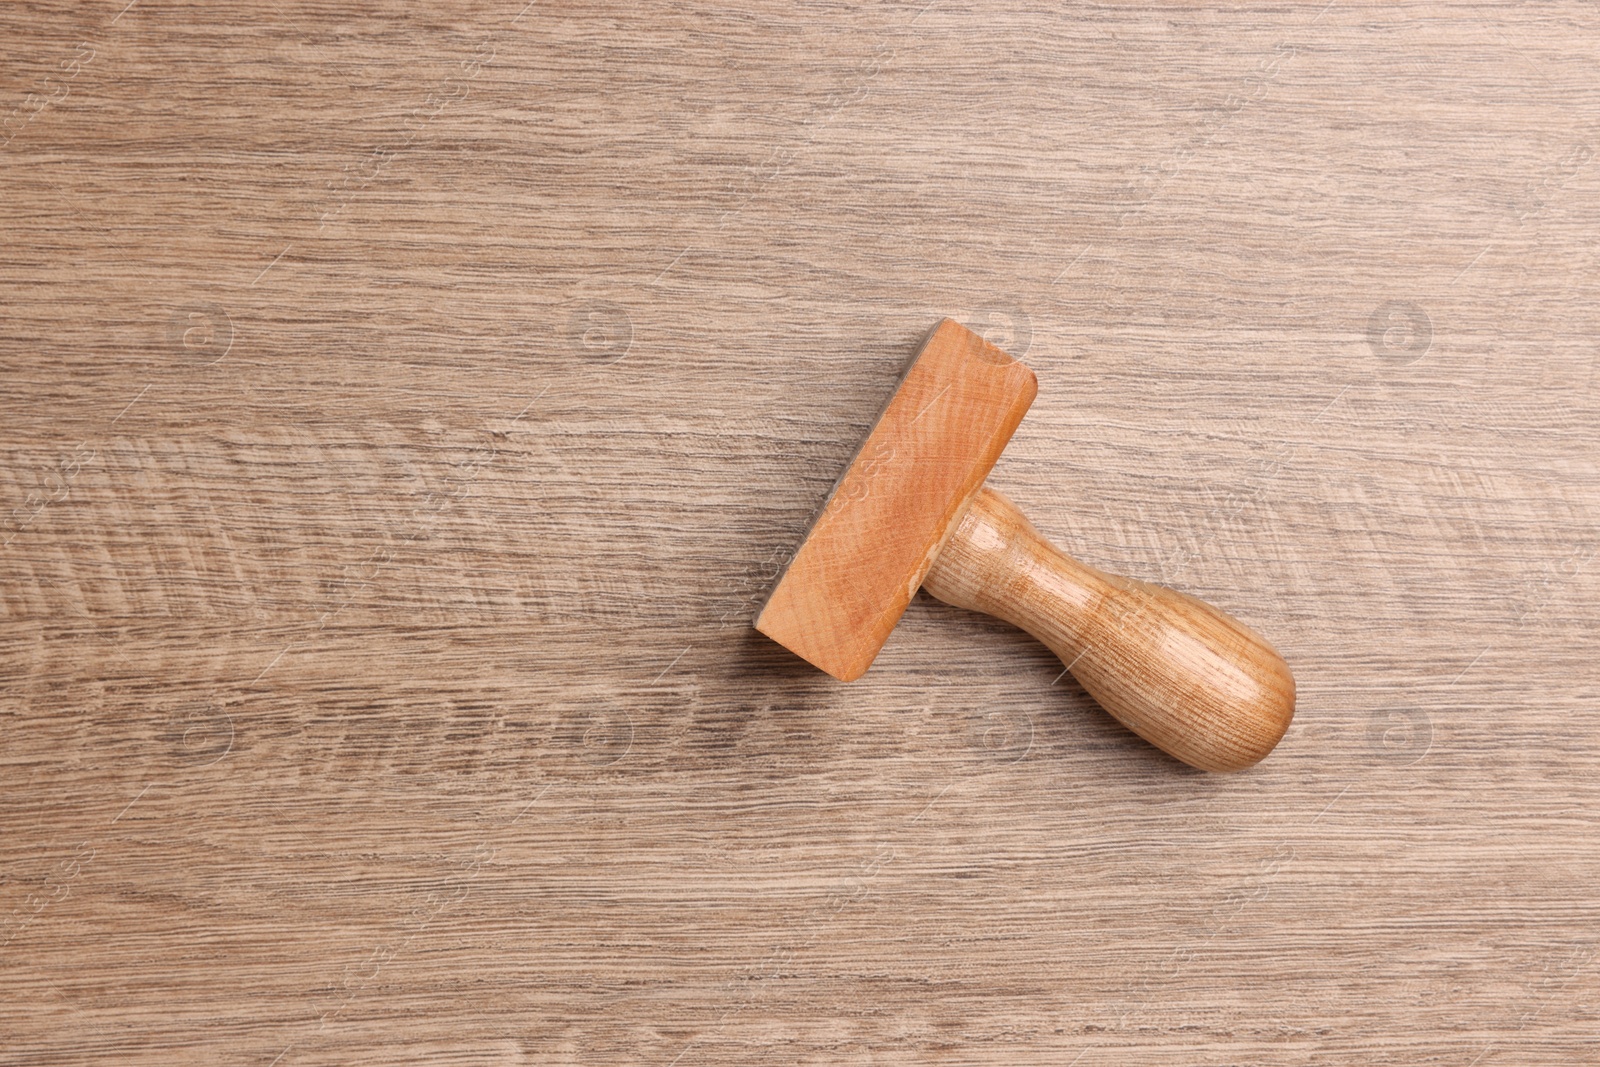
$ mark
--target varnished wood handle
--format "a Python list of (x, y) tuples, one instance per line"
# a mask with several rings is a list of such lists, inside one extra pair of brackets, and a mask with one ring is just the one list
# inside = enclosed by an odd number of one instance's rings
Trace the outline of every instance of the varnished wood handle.
[(1294, 713), (1295, 683), (1286, 663), (1264, 639), (1228, 614), (1172, 589), (1106, 574), (1073, 560), (1052, 546), (1004, 495), (984, 487), (922, 581), (924, 589), (942, 601), (997, 616), (1033, 634), (1060, 656), (1086, 691), (1131, 730), (1186, 763), (1212, 772), (1248, 767), (1266, 756), (1284, 734)]

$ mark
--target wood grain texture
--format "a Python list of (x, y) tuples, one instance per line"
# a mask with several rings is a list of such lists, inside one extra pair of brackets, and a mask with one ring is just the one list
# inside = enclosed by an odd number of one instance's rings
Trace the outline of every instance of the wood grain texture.
[(841, 475), (756, 617), (755, 628), (841, 681), (853, 681), (865, 673), (959, 523), (1038, 392), (1036, 377), (1026, 366), (953, 320), (943, 319), (931, 329), (859, 450)]
[[(1229, 5), (535, 3), (366, 4), (21, 1), (0, 6), (0, 924), (0, 1064), (460, 1064), (1592, 1064), (1600, 1025), (1600, 699), (1596, 338), (1600, 336), (1600, 20), (1591, 4), (1336, 3)], [(1270, 759), (1240, 777), (1192, 772), (1111, 722), (1025, 633), (918, 596), (865, 679), (842, 687), (750, 630), (753, 613), (930, 323), (949, 314), (1027, 362), (1047, 384), (992, 476), (1052, 541), (1093, 567), (1192, 591), (1272, 636), (1300, 682), (1296, 721)]]

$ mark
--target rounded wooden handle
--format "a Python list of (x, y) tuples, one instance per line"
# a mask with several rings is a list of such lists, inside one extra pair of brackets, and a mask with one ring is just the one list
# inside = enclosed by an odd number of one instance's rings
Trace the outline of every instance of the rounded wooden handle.
[(1267, 755), (1286, 731), (1294, 711), (1295, 681), (1281, 656), (1259, 635), (1224, 612), (1168, 588), (1106, 574), (1071, 559), (1048, 542), (1004, 495), (983, 487), (923, 581), (923, 588), (942, 601), (999, 617), (1031, 633), (1062, 658), (1084, 689), (1128, 728), (1184, 762), (1208, 771), (1230, 771), (1250, 766)]

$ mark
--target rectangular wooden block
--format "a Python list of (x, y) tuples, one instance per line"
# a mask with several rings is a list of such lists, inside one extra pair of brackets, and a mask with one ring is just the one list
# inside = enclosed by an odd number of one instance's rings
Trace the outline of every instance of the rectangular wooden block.
[(1038, 382), (1030, 369), (953, 320), (945, 319), (933, 330), (776, 585), (756, 620), (756, 628), (841, 681), (852, 681), (868, 669), (1036, 395)]

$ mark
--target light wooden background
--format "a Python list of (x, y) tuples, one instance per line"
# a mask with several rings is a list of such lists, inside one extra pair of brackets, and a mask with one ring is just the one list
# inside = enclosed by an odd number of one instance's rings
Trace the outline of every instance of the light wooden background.
[[(62, 0), (0, 7), (0, 864), (0, 1063), (309, 1064), (1571, 1064), (1600, 1062), (1600, 669), (1596, 658), (1600, 282), (1600, 14), (1592, 5), (976, 3), (635, 4), (482, 0), (439, 5)], [(1297, 722), (1266, 764), (1233, 778), (1190, 772), (1117, 727), (1022, 633), (919, 597), (868, 677), (843, 687), (749, 630), (753, 609), (928, 327), (951, 314), (1032, 364), (1042, 392), (992, 480), (1086, 562), (1197, 592), (1252, 622), (1284, 651), (1301, 684)]]

